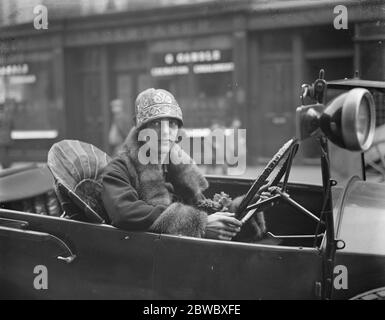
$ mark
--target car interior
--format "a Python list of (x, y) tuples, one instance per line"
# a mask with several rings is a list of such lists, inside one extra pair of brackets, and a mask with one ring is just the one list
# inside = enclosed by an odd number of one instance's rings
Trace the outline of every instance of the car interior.
[[(264, 210), (264, 214), (268, 232), (266, 238), (260, 242), (262, 243), (287, 246), (306, 247), (312, 247), (320, 245), (323, 237), (325, 228), (316, 221), (303, 213), (288, 203), (282, 202), (278, 202), (277, 204)], [(313, 186), (291, 183), (288, 185), (287, 192), (291, 198), (318, 217), (320, 216), (321, 210), (323, 203), (323, 191), (322, 186)], [(231, 195), (232, 198), (245, 194), (251, 185), (251, 180), (220, 177), (208, 177), (210, 187), (205, 196), (210, 197), (216, 193), (224, 192)]]
[[(65, 185), (57, 184), (54, 190), (54, 178), (42, 180), (42, 186), (29, 194), (29, 198), (21, 197), (15, 197), (11, 190), (0, 195), (0, 204), (1, 208), (9, 209), (24, 212), (60, 217), (79, 221), (97, 223), (109, 223), (99, 214), (79, 196)], [(268, 232), (265, 238), (257, 243), (269, 245), (276, 245), (298, 247), (310, 247), (319, 246), (322, 240), (325, 228), (311, 217), (307, 216), (288, 203), (278, 202), (273, 206), (263, 210), (265, 217)], [(289, 183), (287, 190), (290, 197), (319, 218), (323, 202), (323, 191), (321, 186), (313, 186)], [(210, 186), (205, 193), (206, 197), (210, 198), (216, 193), (224, 192), (234, 198), (247, 192), (252, 184), (250, 179), (210, 176), (208, 178)], [(22, 179), (32, 183), (24, 183), (24, 188), (35, 184), (36, 178), (43, 174), (50, 175), (47, 166), (30, 166), (4, 173), (0, 179), (9, 186), (16, 183)], [(247, 238), (248, 227), (243, 232), (244, 236), (237, 241), (245, 242)], [(8, 198), (12, 194), (13, 199)]]

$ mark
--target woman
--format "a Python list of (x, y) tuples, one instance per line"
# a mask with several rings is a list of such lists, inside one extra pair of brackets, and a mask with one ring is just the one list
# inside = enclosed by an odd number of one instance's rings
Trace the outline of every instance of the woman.
[[(240, 231), (242, 223), (234, 217), (234, 212), (217, 212), (210, 215), (196, 207), (199, 200), (203, 199), (203, 191), (208, 188), (208, 183), (192, 160), (177, 144), (178, 132), (183, 125), (182, 112), (177, 102), (171, 93), (165, 90), (150, 88), (139, 94), (135, 102), (136, 112), (136, 126), (130, 132), (118, 155), (108, 164), (104, 171), (102, 197), (104, 205), (113, 225), (117, 227), (129, 230), (139, 230), (225, 240), (231, 240)], [(233, 211), (242, 199), (237, 197), (230, 206), (228, 210)], [(263, 223), (261, 227), (263, 233), (265, 228)], [(151, 160), (157, 160), (149, 162), (149, 153)], [(175, 162), (176, 157), (181, 161)]]

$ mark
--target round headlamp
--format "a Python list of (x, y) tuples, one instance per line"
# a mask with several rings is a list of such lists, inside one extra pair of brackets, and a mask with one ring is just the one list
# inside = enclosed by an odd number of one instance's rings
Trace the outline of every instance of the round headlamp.
[(375, 129), (375, 106), (373, 98), (367, 89), (355, 88), (350, 91), (345, 100), (342, 111), (342, 131), (345, 142), (346, 145), (350, 147), (350, 149), (366, 151), (370, 147), (373, 141)]
[(320, 117), (320, 127), (322, 131), (331, 141), (339, 146), (352, 151), (365, 151), (370, 147), (373, 141), (375, 129), (375, 107), (373, 98), (368, 90), (361, 88), (355, 88), (346, 93), (340, 95), (329, 103)]

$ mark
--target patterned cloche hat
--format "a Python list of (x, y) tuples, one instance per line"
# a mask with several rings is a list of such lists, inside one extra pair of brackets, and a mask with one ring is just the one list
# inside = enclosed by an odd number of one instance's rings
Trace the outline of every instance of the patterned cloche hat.
[(136, 114), (136, 123), (138, 128), (149, 122), (156, 119), (167, 118), (173, 118), (178, 120), (183, 124), (182, 112), (174, 96), (169, 92), (163, 89), (157, 89), (151, 88), (147, 89), (139, 94), (135, 102)]

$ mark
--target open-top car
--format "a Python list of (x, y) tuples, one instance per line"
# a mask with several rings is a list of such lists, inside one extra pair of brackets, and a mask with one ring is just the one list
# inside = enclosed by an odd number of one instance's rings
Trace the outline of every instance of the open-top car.
[[(325, 81), (322, 75), (313, 84), (303, 86), (303, 105), (297, 108), (297, 134), (286, 142), (254, 181), (250, 179), (212, 176), (206, 177), (211, 185), (205, 195), (210, 198), (216, 193), (225, 192), (233, 198), (242, 194), (246, 195), (238, 211), (246, 227), (256, 213), (264, 211), (268, 232), (262, 241), (250, 242), (242, 234), (233, 241), (223, 241), (174, 235), (130, 231), (114, 228), (84, 197), (84, 193), (78, 192), (59, 177), (49, 161), (51, 172), (45, 167), (35, 167), (3, 172), (0, 177), (0, 298), (69, 299), (87, 298), (94, 299), (300, 299), (385, 299), (385, 185), (366, 181), (365, 176), (352, 178), (345, 186), (340, 186), (330, 175), (328, 140), (342, 148), (359, 152), (367, 150), (372, 143), (375, 127), (375, 105), (371, 94), (372, 90), (385, 91), (385, 83), (357, 80)], [(322, 186), (289, 182), (290, 168), (301, 142), (310, 137), (316, 137), (319, 141), (321, 157)], [(330, 102), (325, 102), (329, 88), (345, 91)], [(92, 146), (78, 142), (65, 141), (71, 146), (76, 145), (84, 152), (88, 148), (95, 152)], [(89, 174), (97, 180), (99, 163), (92, 170), (90, 162)]]

